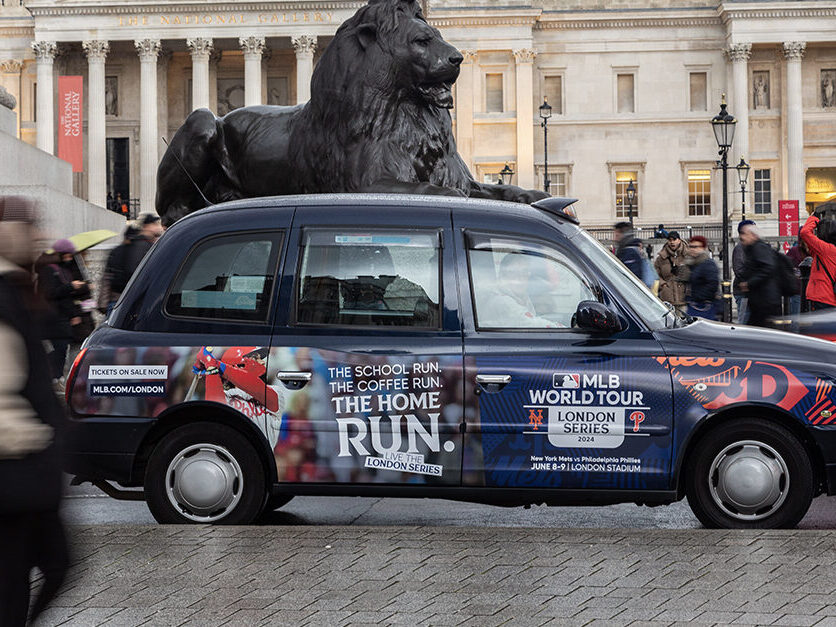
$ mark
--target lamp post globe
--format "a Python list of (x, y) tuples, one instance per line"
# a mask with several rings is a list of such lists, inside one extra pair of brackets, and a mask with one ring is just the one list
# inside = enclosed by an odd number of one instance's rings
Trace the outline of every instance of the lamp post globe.
[(718, 147), (718, 152), (720, 159), (717, 163), (717, 167), (722, 170), (722, 217), (723, 221), (722, 244), (722, 278), (723, 318), (724, 322), (731, 322), (731, 289), (729, 255), (729, 223), (728, 200), (728, 153), (731, 147), (734, 135), (736, 120), (727, 110), (727, 104), (723, 93), (721, 101), (720, 111), (710, 121)]
[(547, 139), (548, 127), (548, 120), (551, 116), (552, 112), (552, 107), (548, 104), (546, 96), (544, 99), (543, 103), (539, 108), (539, 113), (541, 120), (541, 127), (543, 128), (544, 138), (544, 179), (543, 188), (546, 193), (549, 193), (550, 183), (548, 169), (548, 143)]
[(500, 184), (508, 185), (511, 184), (512, 179), (514, 172), (506, 162), (503, 168), (499, 173)]
[(633, 180), (631, 179), (627, 187), (626, 192), (628, 203), (628, 213), (629, 221), (632, 228), (633, 225), (633, 209), (636, 191), (635, 185)]
[(745, 203), (746, 197), (746, 188), (748, 180), (748, 177), (751, 167), (741, 155), (740, 161), (736, 167), (741, 193), (741, 219), (746, 220), (746, 207)]

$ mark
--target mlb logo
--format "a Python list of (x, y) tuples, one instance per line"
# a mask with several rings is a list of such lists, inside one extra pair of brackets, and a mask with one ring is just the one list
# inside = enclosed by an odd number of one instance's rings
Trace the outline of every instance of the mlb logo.
[(580, 387), (580, 374), (576, 373), (553, 373), (553, 387), (563, 389), (576, 389)]

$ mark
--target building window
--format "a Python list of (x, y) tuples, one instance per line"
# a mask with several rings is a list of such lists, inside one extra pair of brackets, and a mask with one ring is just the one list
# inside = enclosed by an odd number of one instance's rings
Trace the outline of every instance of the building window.
[(500, 73), (485, 74), (486, 94), (486, 112), (490, 113), (499, 112), (503, 112), (503, 75)]
[(562, 108), (562, 93), (563, 89), (562, 82), (562, 76), (548, 76), (544, 78), (544, 95), (552, 109), (552, 114), (556, 114), (559, 115), (563, 113)]
[(771, 203), (771, 169), (756, 169), (754, 172), (754, 210), (756, 214), (768, 214), (772, 212)]
[[(638, 212), (640, 195), (636, 171), (616, 171), (616, 217), (623, 218), (629, 218), (631, 213), (631, 206), (632, 206), (632, 215), (635, 219), (639, 214)], [(635, 190), (635, 195), (631, 205), (630, 201), (628, 199), (627, 188), (632, 180)]]
[[(549, 166), (549, 193), (553, 196), (565, 197), (568, 196), (568, 175), (566, 169), (558, 169)], [(536, 175), (535, 188), (540, 189), (544, 189), (544, 170), (543, 166), (537, 166), (536, 171)]]
[(688, 216), (700, 216), (711, 215), (711, 170), (688, 170)]
[(707, 74), (704, 72), (690, 72), (690, 111), (707, 111)]
[(617, 74), (617, 109), (618, 113), (630, 113), (635, 112), (634, 74)]

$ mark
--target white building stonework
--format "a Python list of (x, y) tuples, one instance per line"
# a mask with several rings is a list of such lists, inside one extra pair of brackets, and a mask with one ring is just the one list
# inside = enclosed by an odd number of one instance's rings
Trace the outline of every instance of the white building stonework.
[[(543, 188), (544, 144), (538, 109), (546, 97), (553, 108), (548, 125), (548, 163), (552, 194), (576, 196), (585, 225), (606, 225), (627, 217), (626, 186), (632, 179), (638, 191), (634, 211), (638, 224), (720, 222), (721, 205), (717, 150), (708, 121), (719, 109), (722, 93), (739, 122), (730, 161), (733, 166), (742, 157), (752, 165), (747, 184), (746, 215), (768, 224), (777, 220), (778, 200), (797, 199), (802, 208), (836, 198), (836, 0), (765, 1), (657, 0), (509, 0), (489, 8), (474, 0), (428, 0), (427, 17), (465, 56), (455, 89), (454, 130), (461, 155), (479, 180), (495, 181), (506, 162), (514, 171), (513, 183)], [(308, 100), (311, 71), (337, 29), (363, 3), (331, 1), (246, 2), (105, 0), (3, 0), (0, 16), (0, 82), (17, 100), (19, 137), (43, 150), (55, 152), (57, 75), (82, 75), (85, 82), (85, 172), (74, 176), (75, 193), (99, 205), (115, 195), (140, 199), (141, 210), (153, 210), (156, 165), (165, 148), (162, 137), (170, 138), (193, 108), (206, 105), (219, 114), (247, 104), (294, 104)], [(734, 219), (741, 215), (741, 198), (736, 171), (731, 170), (729, 185)]]

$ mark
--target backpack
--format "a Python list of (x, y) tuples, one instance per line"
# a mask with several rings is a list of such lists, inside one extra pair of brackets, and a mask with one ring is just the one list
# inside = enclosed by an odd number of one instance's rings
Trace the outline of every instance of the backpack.
[(799, 275), (796, 274), (796, 270), (790, 258), (786, 255), (773, 250), (776, 261), (776, 279), (781, 295), (787, 297), (797, 295), (801, 292)]

